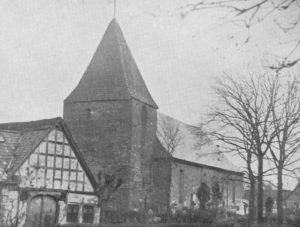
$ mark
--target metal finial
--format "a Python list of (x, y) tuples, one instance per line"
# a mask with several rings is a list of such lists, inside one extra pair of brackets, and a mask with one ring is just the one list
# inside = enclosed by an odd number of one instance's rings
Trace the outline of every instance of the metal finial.
[(114, 0), (114, 19), (116, 16), (116, 2), (117, 4), (116, 0)]

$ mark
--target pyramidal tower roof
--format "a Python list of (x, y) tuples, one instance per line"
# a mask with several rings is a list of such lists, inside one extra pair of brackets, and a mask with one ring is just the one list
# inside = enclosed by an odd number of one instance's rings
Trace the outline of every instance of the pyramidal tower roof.
[(158, 108), (147, 88), (145, 83), (129, 49), (120, 27), (115, 18), (110, 23), (95, 53), (78, 85), (65, 100), (66, 103), (91, 101), (118, 100), (127, 100), (133, 98), (138, 100), (155, 108)]

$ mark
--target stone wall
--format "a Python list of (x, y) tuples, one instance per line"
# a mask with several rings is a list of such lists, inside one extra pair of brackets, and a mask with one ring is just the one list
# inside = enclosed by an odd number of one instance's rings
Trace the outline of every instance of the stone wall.
[(211, 189), (214, 182), (218, 182), (222, 193), (223, 202), (225, 206), (228, 210), (237, 210), (242, 208), (243, 185), (242, 180), (242, 175), (231, 172), (216, 169), (207, 167), (203, 167), (181, 163), (174, 161), (172, 164), (171, 196), (171, 203), (172, 207), (182, 208), (183, 207), (191, 207), (192, 201), (198, 206), (200, 205), (196, 196), (196, 192), (202, 182), (206, 183)]
[(128, 208), (129, 188), (130, 158), (132, 124), (131, 119), (132, 110), (130, 100), (124, 101), (92, 102), (64, 103), (64, 118), (80, 150), (81, 151), (94, 175), (97, 176), (99, 170), (107, 174), (120, 174), (123, 180), (123, 184), (116, 194), (113, 197), (110, 204), (104, 204), (111, 209), (119, 208), (124, 209)]
[(64, 108), (64, 118), (81, 152), (83, 153), (90, 168), (96, 177), (98, 169), (108, 173), (118, 174), (123, 178), (123, 183), (121, 187), (108, 203), (104, 205), (104, 209), (120, 209), (143, 210), (150, 206), (151, 202), (151, 198), (150, 194), (153, 189), (152, 174), (152, 160), (156, 131), (156, 109), (134, 99), (129, 100), (87, 102), (65, 103)]
[(170, 192), (171, 170), (171, 160), (167, 153), (158, 140), (157, 140), (155, 144), (152, 168), (153, 180), (152, 203), (153, 208), (155, 212), (162, 214), (166, 214), (168, 212), (170, 201)]
[(155, 140), (156, 130), (156, 110), (149, 106), (133, 99), (132, 102), (132, 128), (131, 141), (132, 143), (130, 155), (131, 170), (130, 177), (130, 202), (129, 207), (132, 209), (144, 210), (149, 208), (151, 203), (151, 197), (150, 195), (153, 188), (152, 171), (152, 165), (153, 149)]

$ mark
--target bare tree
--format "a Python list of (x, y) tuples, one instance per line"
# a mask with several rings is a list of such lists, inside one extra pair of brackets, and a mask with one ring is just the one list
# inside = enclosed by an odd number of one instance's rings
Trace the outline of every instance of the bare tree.
[(300, 49), (300, 33), (298, 32), (300, 20), (300, 4), (299, 0), (196, 0), (188, 4), (184, 4), (180, 9), (183, 18), (192, 13), (207, 9), (221, 9), (228, 13), (231, 22), (236, 25), (244, 27), (246, 30), (247, 37), (244, 43), (247, 43), (250, 39), (251, 29), (258, 24), (264, 23), (267, 19), (271, 19), (280, 30), (285, 34), (289, 34), (296, 33), (294, 38), (291, 40), (286, 40), (291, 46), (288, 53), (284, 56), (276, 56), (277, 62), (270, 65), (268, 67), (277, 71), (278, 71), (284, 68), (290, 68), (300, 62), (300, 58), (299, 54), (294, 54)]
[[(96, 191), (96, 193), (98, 197), (98, 204), (100, 208), (100, 212), (102, 213), (103, 205), (103, 203), (109, 201), (114, 193), (118, 190), (123, 183), (123, 179), (115, 174), (108, 174), (102, 171), (99, 171), (98, 174), (98, 183), (95, 193)], [(100, 214), (100, 222), (102, 222), (103, 215)]]
[[(223, 79), (218, 81), (214, 89), (218, 99), (218, 107), (213, 110), (210, 115), (212, 123), (216, 123), (217, 128), (214, 131), (213, 135), (227, 146), (227, 150), (236, 152), (246, 161), (247, 165), (248, 174), (250, 181), (251, 196), (254, 196), (253, 191), (254, 190), (255, 178), (252, 169), (253, 160), (257, 165), (257, 180), (258, 184), (257, 205), (257, 218), (258, 222), (262, 222), (263, 212), (263, 177), (266, 172), (264, 169), (264, 159), (270, 147), (275, 135), (271, 130), (272, 110), (275, 103), (276, 89), (276, 84), (272, 77), (267, 75), (260, 75), (255, 77), (253, 76), (249, 79), (241, 78), (238, 82), (228, 76)], [(254, 198), (250, 198), (251, 203)], [(252, 212), (249, 217), (253, 216)]]
[(158, 123), (157, 134), (163, 146), (171, 156), (175, 151), (177, 147), (182, 144), (184, 137), (182, 131), (181, 131), (179, 123), (178, 123), (167, 117), (168, 118), (164, 118)]
[(280, 90), (279, 88), (280, 94), (278, 97), (278, 100), (275, 106), (273, 106), (272, 113), (273, 121), (273, 126), (276, 133), (276, 136), (270, 151), (272, 158), (277, 170), (277, 198), (278, 220), (278, 224), (283, 224), (283, 198), (282, 194), (283, 184), (283, 172), (288, 171), (293, 174), (296, 168), (294, 168), (296, 162), (300, 160), (294, 157), (295, 153), (299, 150), (300, 146), (300, 97), (299, 82), (295, 76), (289, 82), (287, 78), (283, 78), (288, 82), (279, 84)]

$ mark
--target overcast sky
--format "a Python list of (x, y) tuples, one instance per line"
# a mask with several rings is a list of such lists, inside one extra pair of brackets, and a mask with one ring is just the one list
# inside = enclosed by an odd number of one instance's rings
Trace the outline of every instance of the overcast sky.
[[(284, 55), (287, 48), (280, 43), (287, 38), (287, 34), (274, 27), (272, 21), (256, 26), (251, 32), (251, 42), (243, 45), (247, 35), (244, 29), (220, 19), (225, 15), (221, 10), (196, 12), (183, 20), (180, 16), (179, 7), (189, 1), (177, 0), (119, 0), (117, 6), (117, 19), (122, 29), (128, 44), (146, 83), (161, 112), (172, 116), (188, 123), (197, 123), (203, 119), (208, 107), (212, 103), (212, 94), (210, 87), (216, 77), (221, 76), (225, 72), (231, 74), (242, 74), (254, 69), (258, 69), (267, 53), (275, 53)], [(0, 0), (0, 9), (0, 122), (25, 121), (62, 116), (63, 101), (77, 84), (86, 68), (108, 24), (113, 16), (113, 0)]]

